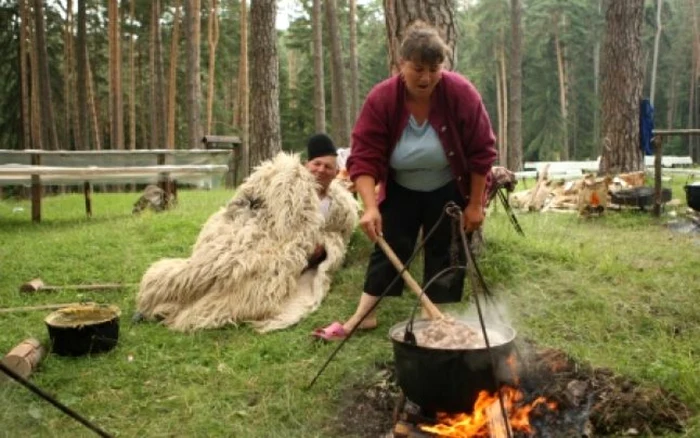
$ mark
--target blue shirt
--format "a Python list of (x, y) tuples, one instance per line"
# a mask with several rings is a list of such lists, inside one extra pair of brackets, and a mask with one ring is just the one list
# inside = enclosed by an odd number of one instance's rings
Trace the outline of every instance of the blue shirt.
[(412, 190), (428, 192), (443, 186), (453, 179), (452, 173), (439, 137), (426, 118), (422, 125), (418, 124), (412, 114), (390, 158), (390, 166), (394, 171), (394, 179), (400, 185)]

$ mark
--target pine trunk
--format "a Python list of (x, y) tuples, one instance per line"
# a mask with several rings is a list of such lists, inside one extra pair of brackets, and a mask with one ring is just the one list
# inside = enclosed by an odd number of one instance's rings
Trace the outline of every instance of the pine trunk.
[(32, 143), (32, 129), (30, 112), (31, 108), (30, 95), (30, 85), (31, 77), (28, 60), (30, 56), (28, 44), (29, 37), (28, 26), (28, 17), (26, 0), (19, 0), (18, 5), (20, 17), (19, 42), (20, 72), (22, 133), (22, 149), (30, 149), (35, 147)]
[(135, 4), (136, 0), (131, 0), (130, 3), (129, 15), (133, 33), (129, 37), (129, 85), (130, 89), (129, 96), (129, 149), (132, 150), (136, 149), (136, 107), (135, 103), (136, 93), (136, 83), (135, 46), (136, 42), (135, 25)]
[[(559, 36), (560, 29), (559, 17), (557, 13), (553, 18), (554, 40), (558, 71), (559, 93), (561, 124), (561, 140), (562, 142), (560, 159), (566, 161), (569, 159), (568, 124), (567, 89), (567, 74), (565, 62), (564, 48)], [(561, 22), (564, 23), (564, 18)]]
[(216, 52), (219, 36), (218, 9), (218, 0), (211, 0), (211, 3), (208, 22), (209, 63), (208, 82), (207, 91), (208, 89), (207, 104), (207, 124), (206, 133), (212, 133), (213, 111), (215, 73)]
[(347, 147), (350, 143), (350, 134), (347, 92), (346, 91), (342, 44), (340, 36), (341, 32), (338, 22), (338, 15), (337, 11), (336, 0), (326, 0), (326, 20), (328, 25), (330, 44), (331, 42), (331, 54), (333, 69), (333, 86), (335, 90), (335, 100), (331, 103), (337, 109), (338, 121), (338, 125), (334, 125), (335, 141), (336, 145), (340, 147)]
[(179, 54), (180, 27), (181, 13), (181, 0), (176, 0), (175, 7), (173, 28), (171, 37), (170, 60), (168, 84), (167, 117), (167, 127), (166, 148), (171, 149), (175, 149), (175, 135), (176, 111), (177, 103), (176, 99), (177, 83), (177, 70)]
[(187, 70), (187, 114), (188, 126), (187, 149), (197, 148), (201, 141), (202, 136), (201, 131), (202, 129), (200, 117), (201, 94), (200, 75), (200, 0), (185, 0), (186, 36)]
[(322, 0), (313, 0), (312, 19), (313, 45), (314, 75), (314, 120), (316, 132), (326, 132), (326, 120), (324, 72), (323, 51), (323, 33), (322, 10)]
[(119, 6), (117, 0), (108, 1), (108, 7), (109, 61), (109, 109), (110, 131), (110, 141), (111, 149), (116, 149), (120, 150), (124, 149), (123, 105), (121, 86), (121, 36), (119, 18)]
[(250, 173), (250, 141), (249, 122), (250, 118), (249, 99), (248, 49), (248, 21), (247, 0), (242, 0), (240, 7), (240, 50), (239, 73), (239, 83), (238, 104), (240, 116), (241, 140), (241, 159), (242, 177), (245, 178)]
[(89, 56), (86, 56), (87, 68), (88, 99), (89, 101), (90, 116), (92, 120), (92, 124), (94, 137), (94, 150), (102, 150), (102, 141), (99, 120), (99, 115), (97, 109), (97, 100), (94, 87), (95, 87)]
[(662, 0), (657, 0), (656, 11), (656, 30), (655, 34), (654, 43), (651, 78), (650, 85), (650, 94), (649, 92), (651, 106), (655, 105), (654, 104), (656, 85), (657, 71), (660, 39), (662, 31), (661, 12), (662, 4)]
[(42, 123), (42, 140), (45, 149), (52, 150), (58, 149), (58, 139), (56, 125), (54, 116), (52, 95), (50, 81), (48, 58), (45, 33), (43, 0), (34, 0), (35, 37), (39, 74), (39, 80), (41, 101)]
[(86, 86), (88, 80), (86, 16), (87, 0), (78, 0), (77, 35), (76, 46), (77, 74), (77, 113), (79, 130), (76, 134), (76, 148), (80, 150), (87, 150), (91, 149), (90, 145), (89, 122), (88, 87)]
[(357, 40), (357, 0), (350, 0), (349, 5), (350, 9), (349, 13), (350, 41), (350, 87), (349, 87), (351, 95), (350, 100), (350, 125), (353, 126), (359, 111), (359, 84), (358, 63)]
[(643, 75), (641, 60), (641, 30), (645, 0), (616, 0), (606, 3), (606, 30), (603, 53), (602, 112), (602, 126), (603, 148), (599, 172), (604, 175), (612, 175), (643, 170), (643, 160), (639, 140), (639, 103), (642, 95)]
[(509, 116), (507, 72), (505, 53), (505, 40), (503, 37), (499, 46), (499, 65), (501, 84), (500, 83), (501, 92), (502, 118), (503, 116), (501, 130), (504, 154), (506, 154), (506, 159), (510, 148), (507, 128), (508, 124)]
[(252, 0), (251, 5), (251, 34), (256, 36), (251, 40), (251, 48), (252, 58), (250, 87), (251, 91), (250, 108), (250, 117), (252, 121), (250, 133), (250, 166), (257, 166), (262, 161), (270, 158), (277, 154), (281, 149), (280, 117), (279, 108), (279, 71), (277, 45), (277, 34), (275, 26), (277, 10), (276, 0)]
[(64, 36), (63, 40), (64, 48), (63, 77), (63, 116), (62, 149), (72, 149), (71, 134), (72, 111), (71, 98), (73, 91), (72, 85), (73, 81), (72, 77), (73, 73), (73, 54), (72, 11), (72, 0), (67, 0), (66, 11), (66, 19), (64, 25)]
[(518, 171), (522, 169), (522, 159), (523, 155), (522, 144), (522, 53), (523, 39), (522, 16), (522, 4), (521, 0), (511, 0), (511, 38), (509, 74), (510, 89), (508, 95), (508, 106), (509, 110), (508, 125), (508, 142), (507, 159), (504, 159), (500, 162), (507, 163), (508, 168), (514, 171)]
[(457, 37), (453, 13), (453, 0), (418, 1), (384, 0), (385, 17), (389, 47), (389, 68), (392, 74), (398, 72), (399, 50), (404, 31), (411, 23), (417, 20), (422, 20), (435, 26), (442, 32), (442, 36), (447, 44), (451, 49), (445, 62), (445, 68), (452, 69), (456, 64), (456, 53), (455, 48)]

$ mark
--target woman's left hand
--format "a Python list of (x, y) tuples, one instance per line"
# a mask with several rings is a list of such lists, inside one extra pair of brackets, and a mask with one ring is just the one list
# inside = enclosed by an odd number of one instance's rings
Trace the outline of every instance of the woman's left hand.
[(484, 210), (480, 203), (469, 203), (465, 208), (463, 212), (463, 218), (465, 231), (468, 233), (472, 232), (479, 228), (482, 224), (484, 220)]

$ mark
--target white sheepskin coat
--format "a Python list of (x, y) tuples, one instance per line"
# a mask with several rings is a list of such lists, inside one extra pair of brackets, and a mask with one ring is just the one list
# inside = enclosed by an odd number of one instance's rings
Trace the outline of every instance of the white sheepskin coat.
[[(163, 259), (153, 264), (143, 276), (137, 298), (137, 310), (148, 318), (162, 318), (164, 324), (175, 331), (193, 331), (249, 321), (259, 332), (282, 329), (294, 324), (317, 309), (330, 288), (331, 274), (341, 266), (348, 242), (358, 220), (358, 206), (351, 194), (336, 181), (331, 184), (328, 195), (331, 199), (329, 218), (324, 220), (314, 178), (300, 162), (298, 156), (281, 153), (272, 159), (261, 164), (241, 185), (226, 207), (211, 216), (201, 230), (190, 257), (186, 259)], [(325, 246), (327, 257), (317, 268), (305, 270), (308, 259), (318, 244)]]

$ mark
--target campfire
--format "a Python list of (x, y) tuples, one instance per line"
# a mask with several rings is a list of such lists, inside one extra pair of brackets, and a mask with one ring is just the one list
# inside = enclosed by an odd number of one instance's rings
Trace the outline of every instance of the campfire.
[(504, 387), (501, 391), (501, 396), (503, 400), (505, 409), (508, 414), (508, 422), (503, 422), (498, 394), (490, 394), (484, 390), (480, 392), (472, 414), (437, 414), (437, 425), (419, 425), (421, 430), (441, 437), (458, 438), (488, 438), (506, 436), (506, 428), (510, 428), (512, 432), (520, 431), (529, 435), (533, 432), (530, 417), (534, 410), (539, 407), (545, 407), (549, 410), (557, 410), (557, 403), (547, 401), (545, 397), (540, 396), (530, 403), (525, 403), (525, 396), (520, 390), (510, 387)]
[[(635, 435), (657, 436), (672, 432), (681, 433), (691, 412), (678, 398), (659, 387), (644, 386), (604, 368), (594, 368), (588, 364), (576, 362), (561, 350), (537, 347), (533, 344), (526, 343), (518, 348), (525, 360), (520, 366), (520, 379), (501, 388), (513, 437), (579, 437)], [(486, 437), (506, 438), (498, 397), (493, 391), (480, 392), (472, 412), (445, 414), (425, 412), (422, 408), (405, 397), (396, 382), (395, 363), (381, 363), (373, 376), (366, 378), (349, 390), (341, 408), (337, 424), (343, 434), (357, 436), (383, 436), (389, 438)]]

